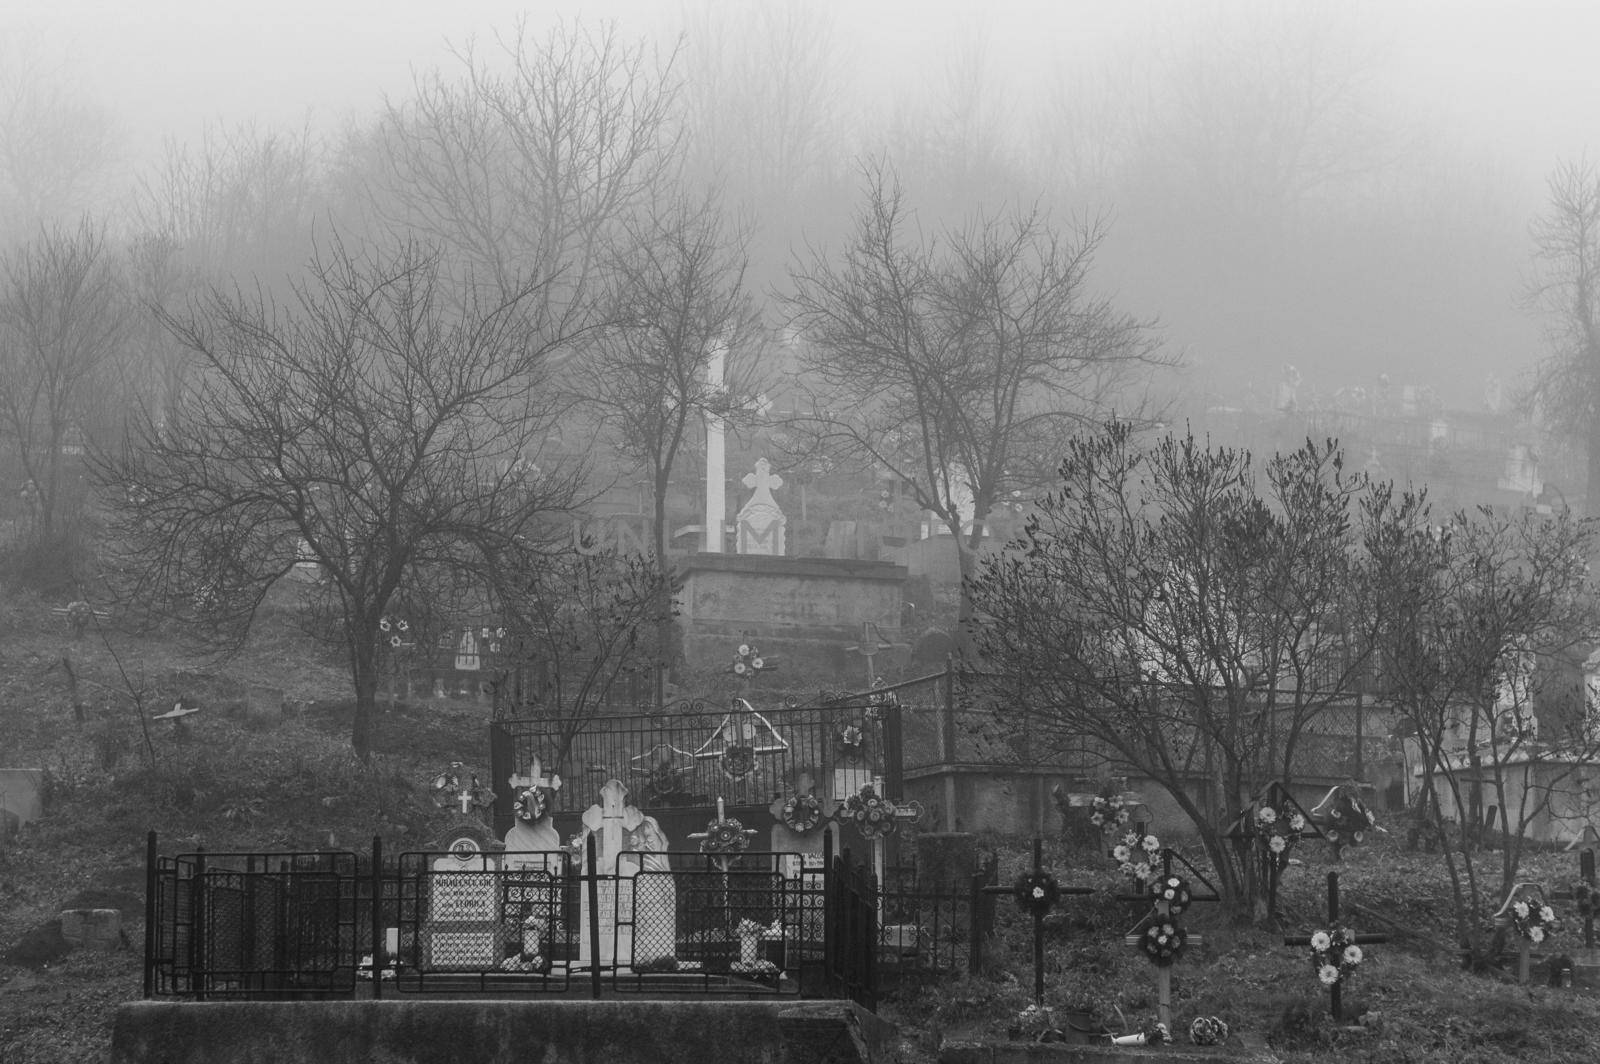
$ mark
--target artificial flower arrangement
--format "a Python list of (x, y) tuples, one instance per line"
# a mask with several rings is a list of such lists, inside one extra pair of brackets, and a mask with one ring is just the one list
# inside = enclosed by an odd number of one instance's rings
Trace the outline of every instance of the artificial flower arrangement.
[(1225, 1043), (1229, 1035), (1229, 1025), (1217, 1016), (1197, 1016), (1191, 1023), (1189, 1029), (1190, 1040), (1197, 1046), (1213, 1046)]
[(1253, 818), (1253, 825), (1256, 834), (1280, 868), (1287, 864), (1291, 850), (1302, 838), (1307, 825), (1305, 817), (1298, 812), (1282, 812), (1270, 806), (1264, 805), (1256, 809)]
[(1170, 1032), (1166, 1024), (1158, 1022), (1145, 1029), (1135, 1033), (1111, 1037), (1111, 1044), (1122, 1046), (1161, 1045), (1170, 1044), (1172, 1040)]
[(820, 800), (813, 794), (790, 796), (782, 805), (780, 819), (792, 832), (804, 835), (815, 829), (824, 818)]
[(1090, 823), (1106, 832), (1113, 832), (1129, 822), (1130, 814), (1125, 799), (1119, 794), (1093, 796), (1091, 803)]
[(1511, 925), (1518, 936), (1535, 945), (1540, 945), (1558, 930), (1558, 920), (1552, 907), (1545, 903), (1542, 897), (1535, 893), (1512, 902), (1509, 911)]
[(761, 656), (761, 652), (750, 644), (739, 644), (730, 669), (735, 675), (748, 679), (761, 672), (771, 667), (771, 663)]
[(740, 853), (747, 849), (749, 840), (740, 820), (730, 817), (712, 819), (707, 824), (704, 835), (700, 842), (699, 848), (702, 853), (723, 855)]
[(543, 788), (537, 787), (530, 787), (519, 791), (515, 801), (515, 816), (524, 822), (534, 823), (542, 819), (548, 810), (549, 804)]
[(1131, 831), (1121, 836), (1120, 842), (1111, 851), (1110, 855), (1118, 864), (1120, 873), (1129, 877), (1137, 883), (1147, 882), (1154, 877), (1153, 863), (1162, 846), (1155, 835)]
[(1363, 962), (1363, 951), (1354, 941), (1354, 933), (1347, 929), (1340, 928), (1331, 930), (1318, 930), (1310, 936), (1310, 957), (1322, 985), (1330, 988), (1343, 982)]
[(752, 774), (757, 768), (755, 748), (742, 744), (734, 744), (726, 747), (722, 752), (720, 763), (722, 771), (730, 780), (739, 781)]
[(1187, 943), (1187, 933), (1176, 921), (1165, 917), (1157, 917), (1142, 932), (1139, 939), (1140, 949), (1150, 961), (1159, 967), (1166, 967), (1174, 964), (1181, 955)]
[(1323, 835), (1327, 842), (1336, 847), (1359, 845), (1364, 841), (1365, 832), (1377, 826), (1375, 816), (1360, 799), (1349, 793), (1340, 793), (1327, 813), (1327, 825), (1323, 830)]
[(1059, 900), (1060, 896), (1059, 884), (1055, 877), (1046, 871), (1024, 873), (1014, 884), (1012, 893), (1020, 908), (1030, 915), (1041, 915), (1049, 912)]
[(866, 840), (871, 840), (893, 834), (897, 826), (894, 804), (883, 797), (878, 796), (873, 786), (867, 785), (844, 801), (844, 814)]
[(1164, 875), (1155, 879), (1150, 885), (1149, 891), (1154, 902), (1159, 906), (1164, 903), (1167, 907), (1167, 915), (1172, 918), (1181, 915), (1189, 906), (1192, 899), (1192, 893), (1185, 879), (1175, 875)]
[(1600, 887), (1585, 880), (1580, 880), (1572, 885), (1571, 892), (1578, 914), (1586, 919), (1593, 918), (1600, 918)]
[(1054, 1012), (1051, 1008), (1034, 1003), (1030, 1003), (1017, 1014), (1007, 1031), (1009, 1038), (1016, 1040), (1025, 1040), (1042, 1043), (1067, 1041), (1067, 1035), (1057, 1022)]

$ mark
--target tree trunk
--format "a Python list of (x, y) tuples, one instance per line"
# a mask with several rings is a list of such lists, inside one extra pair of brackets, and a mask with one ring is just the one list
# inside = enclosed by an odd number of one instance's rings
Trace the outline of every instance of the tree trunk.
[(376, 651), (369, 639), (367, 648), (355, 650), (354, 657), (355, 700), (351, 728), (352, 747), (357, 757), (364, 763), (369, 762), (373, 746), (373, 722), (375, 713), (378, 678)]

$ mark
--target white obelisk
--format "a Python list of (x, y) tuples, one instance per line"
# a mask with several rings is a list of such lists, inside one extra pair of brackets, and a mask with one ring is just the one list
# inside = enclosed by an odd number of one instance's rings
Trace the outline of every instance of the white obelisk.
[[(726, 517), (725, 438), (725, 423), (722, 415), (708, 414), (706, 418), (707, 445), (706, 450), (706, 503), (703, 533), (703, 551), (720, 554), (723, 550), (723, 530)], [(707, 370), (708, 391), (714, 392), (723, 386), (726, 349), (719, 341), (711, 349)]]

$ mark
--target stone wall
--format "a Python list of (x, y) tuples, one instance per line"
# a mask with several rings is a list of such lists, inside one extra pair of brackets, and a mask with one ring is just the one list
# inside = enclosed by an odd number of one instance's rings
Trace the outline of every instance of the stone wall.
[(862, 1009), (844, 1002), (603, 1000), (474, 1001), (386, 1000), (331, 1002), (137, 1002), (119, 1008), (113, 1031), (111, 1064), (351, 1064), (462, 1061), (474, 1064), (522, 1064), (529, 1061), (603, 1062), (607, 1064), (866, 1064), (890, 1059), (895, 1028)]
[[(700, 553), (686, 558), (678, 568), (683, 580), (679, 618), (686, 664), (692, 668), (717, 667), (729, 663), (738, 645), (747, 637), (786, 672), (796, 675), (815, 674), (818, 687), (865, 678), (865, 660), (844, 649), (861, 641), (864, 624), (872, 623), (885, 642), (899, 643), (905, 568), (891, 563), (859, 560)], [(903, 664), (910, 650), (885, 651), (875, 662), (880, 671), (892, 660)]]

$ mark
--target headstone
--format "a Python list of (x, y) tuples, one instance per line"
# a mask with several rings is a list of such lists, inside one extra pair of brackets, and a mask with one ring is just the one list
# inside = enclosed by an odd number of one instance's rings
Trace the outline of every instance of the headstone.
[[(592, 835), (596, 840), (596, 873), (601, 877), (596, 885), (600, 965), (627, 967), (676, 954), (676, 893), (666, 852), (670, 846), (657, 821), (628, 802), (626, 786), (614, 778), (601, 789), (601, 802), (583, 813), (584, 830), (579, 839), (581, 845)], [(589, 890), (580, 891), (579, 965), (587, 966), (595, 962), (591, 951)]]
[(764, 457), (757, 460), (754, 472), (745, 476), (742, 482), (755, 493), (739, 512), (736, 521), (738, 531), (737, 542), (738, 553), (783, 556), (786, 552), (785, 528), (787, 519), (770, 493), (783, 485), (782, 478), (771, 472), (770, 464)]
[(498, 860), (496, 856), (463, 848), (432, 860), (427, 915), (423, 930), (425, 967), (436, 970), (482, 970), (496, 968), (502, 957), (502, 930), (498, 910)]
[(44, 777), (43, 770), (38, 768), (2, 768), (0, 772), (0, 838), (4, 838), (8, 830), (13, 831), (30, 822), (42, 818), (44, 810), (43, 799)]
[(121, 913), (116, 909), (70, 909), (61, 911), (60, 916), (62, 938), (75, 948), (114, 950), (122, 945)]

